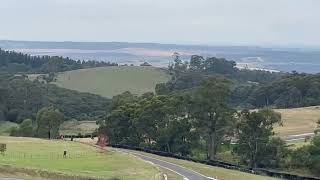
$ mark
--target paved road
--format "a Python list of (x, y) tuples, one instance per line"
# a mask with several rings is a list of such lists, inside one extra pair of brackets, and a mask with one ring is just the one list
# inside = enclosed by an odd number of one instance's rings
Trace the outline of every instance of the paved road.
[(144, 155), (138, 152), (126, 150), (120, 150), (120, 151), (132, 154), (146, 161), (148, 161), (154, 164), (159, 167), (167, 169), (176, 173), (184, 178), (184, 180), (214, 180), (214, 178), (208, 177), (203, 175), (199, 173), (181, 166), (168, 162), (152, 157)]
[(306, 138), (309, 138), (314, 136), (314, 133), (307, 133), (303, 134), (291, 135), (283, 138), (284, 140), (288, 142), (292, 141), (296, 141), (303, 140)]

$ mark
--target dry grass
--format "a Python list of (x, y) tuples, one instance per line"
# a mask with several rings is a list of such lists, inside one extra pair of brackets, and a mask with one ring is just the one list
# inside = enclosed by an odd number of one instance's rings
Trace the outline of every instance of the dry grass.
[(98, 126), (95, 121), (81, 121), (72, 120), (68, 121), (65, 121), (62, 125), (61, 123), (60, 129), (60, 133), (64, 134), (65, 135), (78, 135), (78, 133), (81, 133), (82, 135), (89, 134), (93, 133), (98, 127)]
[(283, 122), (283, 127), (276, 127), (275, 130), (278, 134), (280, 136), (285, 136), (298, 134), (309, 133), (313, 133), (316, 128), (316, 123), (320, 118), (320, 106), (314, 106), (310, 107), (299, 108), (287, 109), (276, 109), (275, 111), (281, 113)]

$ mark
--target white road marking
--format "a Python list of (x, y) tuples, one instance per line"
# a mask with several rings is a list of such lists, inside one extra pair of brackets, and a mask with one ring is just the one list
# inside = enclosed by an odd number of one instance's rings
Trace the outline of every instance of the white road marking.
[(168, 178), (166, 174), (163, 174), (164, 178), (164, 180), (168, 180)]
[[(206, 175), (200, 174), (200, 173), (190, 169), (188, 169), (182, 166), (166, 161), (152, 157), (148, 156), (138, 153), (132, 152), (129, 149), (129, 153), (127, 150), (128, 153), (133, 154), (139, 155), (144, 157), (160, 161), (176, 166), (187, 170), (192, 172), (201, 176), (212, 180), (216, 180), (215, 178), (204, 176)], [(188, 180), (189, 179), (185, 177), (179, 173), (175, 171), (168, 168), (164, 167), (160, 165), (158, 166), (160, 166), (171, 171), (172, 171), (185, 178), (184, 180)], [(121, 149), (120, 151), (122, 151)]]

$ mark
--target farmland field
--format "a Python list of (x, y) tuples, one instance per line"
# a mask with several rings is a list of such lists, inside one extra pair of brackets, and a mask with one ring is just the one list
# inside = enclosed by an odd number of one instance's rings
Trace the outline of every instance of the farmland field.
[(86, 69), (65, 72), (59, 74), (55, 83), (57, 85), (64, 88), (75, 90), (82, 92), (87, 92), (100, 95), (106, 97), (111, 97), (126, 91), (129, 91), (134, 94), (140, 95), (146, 92), (154, 92), (155, 84), (166, 82), (168, 81), (170, 77), (165, 71), (158, 68), (150, 67), (140, 67), (123, 66), (119, 67), (105, 67)]
[(94, 132), (98, 127), (98, 126), (95, 121), (81, 121), (69, 120), (71, 121), (66, 121), (60, 125), (60, 133), (68, 135), (78, 135), (80, 132), (82, 135), (89, 134), (90, 134)]
[[(102, 151), (90, 146), (89, 146), (75, 142), (68, 142), (56, 140), (51, 141), (31, 138), (0, 137), (0, 143), (5, 143), (7, 146), (7, 150), (4, 156), (0, 155), (0, 175), (5, 174), (6, 172), (16, 168), (15, 172), (22, 172), (20, 171), (33, 172), (36, 174), (41, 174), (40, 171), (46, 171), (41, 173), (47, 175), (53, 172), (58, 175), (64, 174), (70, 176), (65, 179), (83, 179), (77, 176), (90, 177), (94, 177), (104, 179), (146, 179), (160, 179), (162, 172), (157, 168), (146, 162), (140, 160), (130, 155), (114, 151)], [(68, 153), (67, 158), (63, 158), (63, 152), (65, 149)], [(26, 171), (25, 169), (31, 169)], [(13, 172), (7, 172), (11, 174)]]
[(300, 108), (286, 109), (277, 109), (274, 111), (280, 112), (282, 116), (283, 123), (283, 127), (276, 127), (275, 130), (278, 134), (280, 136), (296, 135), (297, 134), (310, 133), (314, 132), (314, 131), (316, 127), (316, 123), (320, 118), (320, 106), (313, 106), (309, 107)]

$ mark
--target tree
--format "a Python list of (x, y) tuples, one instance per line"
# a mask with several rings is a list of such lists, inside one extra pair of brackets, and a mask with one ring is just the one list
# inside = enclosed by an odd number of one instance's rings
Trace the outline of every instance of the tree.
[(301, 146), (303, 147), (298, 148), (291, 153), (291, 158), (290, 165), (296, 168), (303, 168), (310, 167), (311, 161), (311, 157), (312, 159), (310, 152), (310, 146)]
[(319, 168), (320, 170), (320, 136), (316, 136), (312, 139), (310, 147), (311, 163), (310, 168), (312, 172), (316, 175), (320, 175)]
[(204, 58), (201, 56), (196, 55), (192, 55), (190, 61), (190, 70), (193, 71), (199, 71), (203, 70), (203, 68)]
[(317, 129), (313, 132), (316, 134), (320, 133), (320, 119), (318, 119), (317, 124)]
[(259, 164), (262, 167), (273, 168), (277, 168), (284, 167), (286, 163), (286, 160), (289, 155), (289, 149), (288, 149), (285, 141), (278, 137), (276, 138), (271, 138), (266, 145), (266, 147), (260, 152), (259, 152), (261, 155), (261, 160)]
[(239, 115), (239, 120), (237, 124), (237, 131), (238, 141), (237, 146), (233, 151), (240, 156), (243, 162), (248, 164), (252, 168), (258, 167), (258, 164), (262, 162), (264, 155), (263, 151), (267, 149), (267, 145), (271, 136), (274, 135), (273, 128), (274, 124), (282, 124), (281, 115), (277, 113), (270, 109), (263, 109), (256, 112), (251, 112), (247, 110), (243, 110)]
[(33, 121), (30, 119), (25, 119), (19, 126), (18, 132), (19, 136), (26, 137), (32, 137), (34, 136)]
[(171, 95), (169, 96), (155, 96), (149, 99), (145, 100), (140, 103), (140, 108), (138, 112), (138, 116), (134, 121), (138, 131), (141, 135), (140, 136), (144, 137), (148, 143), (147, 145), (152, 146), (159, 150), (171, 152), (178, 153), (185, 155), (189, 154), (191, 149), (191, 142), (197, 138), (192, 137), (191, 128), (192, 130), (192, 125), (187, 116), (186, 105), (184, 95)]
[(138, 108), (139, 108), (137, 103), (127, 103), (115, 109), (109, 113), (104, 121), (104, 125), (103, 125), (101, 130), (107, 133), (110, 138), (110, 142), (113, 143), (129, 145), (136, 146), (141, 142), (141, 137), (134, 124), (134, 120), (136, 117), (136, 112)]
[(208, 151), (208, 156), (210, 160), (214, 160), (218, 148), (220, 144), (232, 130), (231, 129), (234, 123), (234, 110), (228, 106), (228, 100), (230, 92), (229, 87), (230, 83), (227, 79), (218, 76), (209, 78), (203, 82), (200, 88), (194, 93), (192, 103), (192, 115), (195, 119), (194, 122), (195, 126), (202, 135), (207, 139)]
[(44, 107), (46, 108), (42, 108), (37, 114), (36, 120), (37, 124), (37, 136), (40, 137), (44, 138), (46, 137), (50, 139), (53, 137), (57, 137), (58, 135), (59, 127), (60, 125), (63, 121), (63, 114), (59, 112), (60, 111), (52, 107)]
[(291, 160), (290, 165), (297, 168), (306, 168), (310, 169), (313, 174), (317, 176), (319, 176), (320, 174), (319, 170), (320, 166), (320, 136), (315, 136), (309, 145), (305, 145), (293, 151), (291, 155)]

